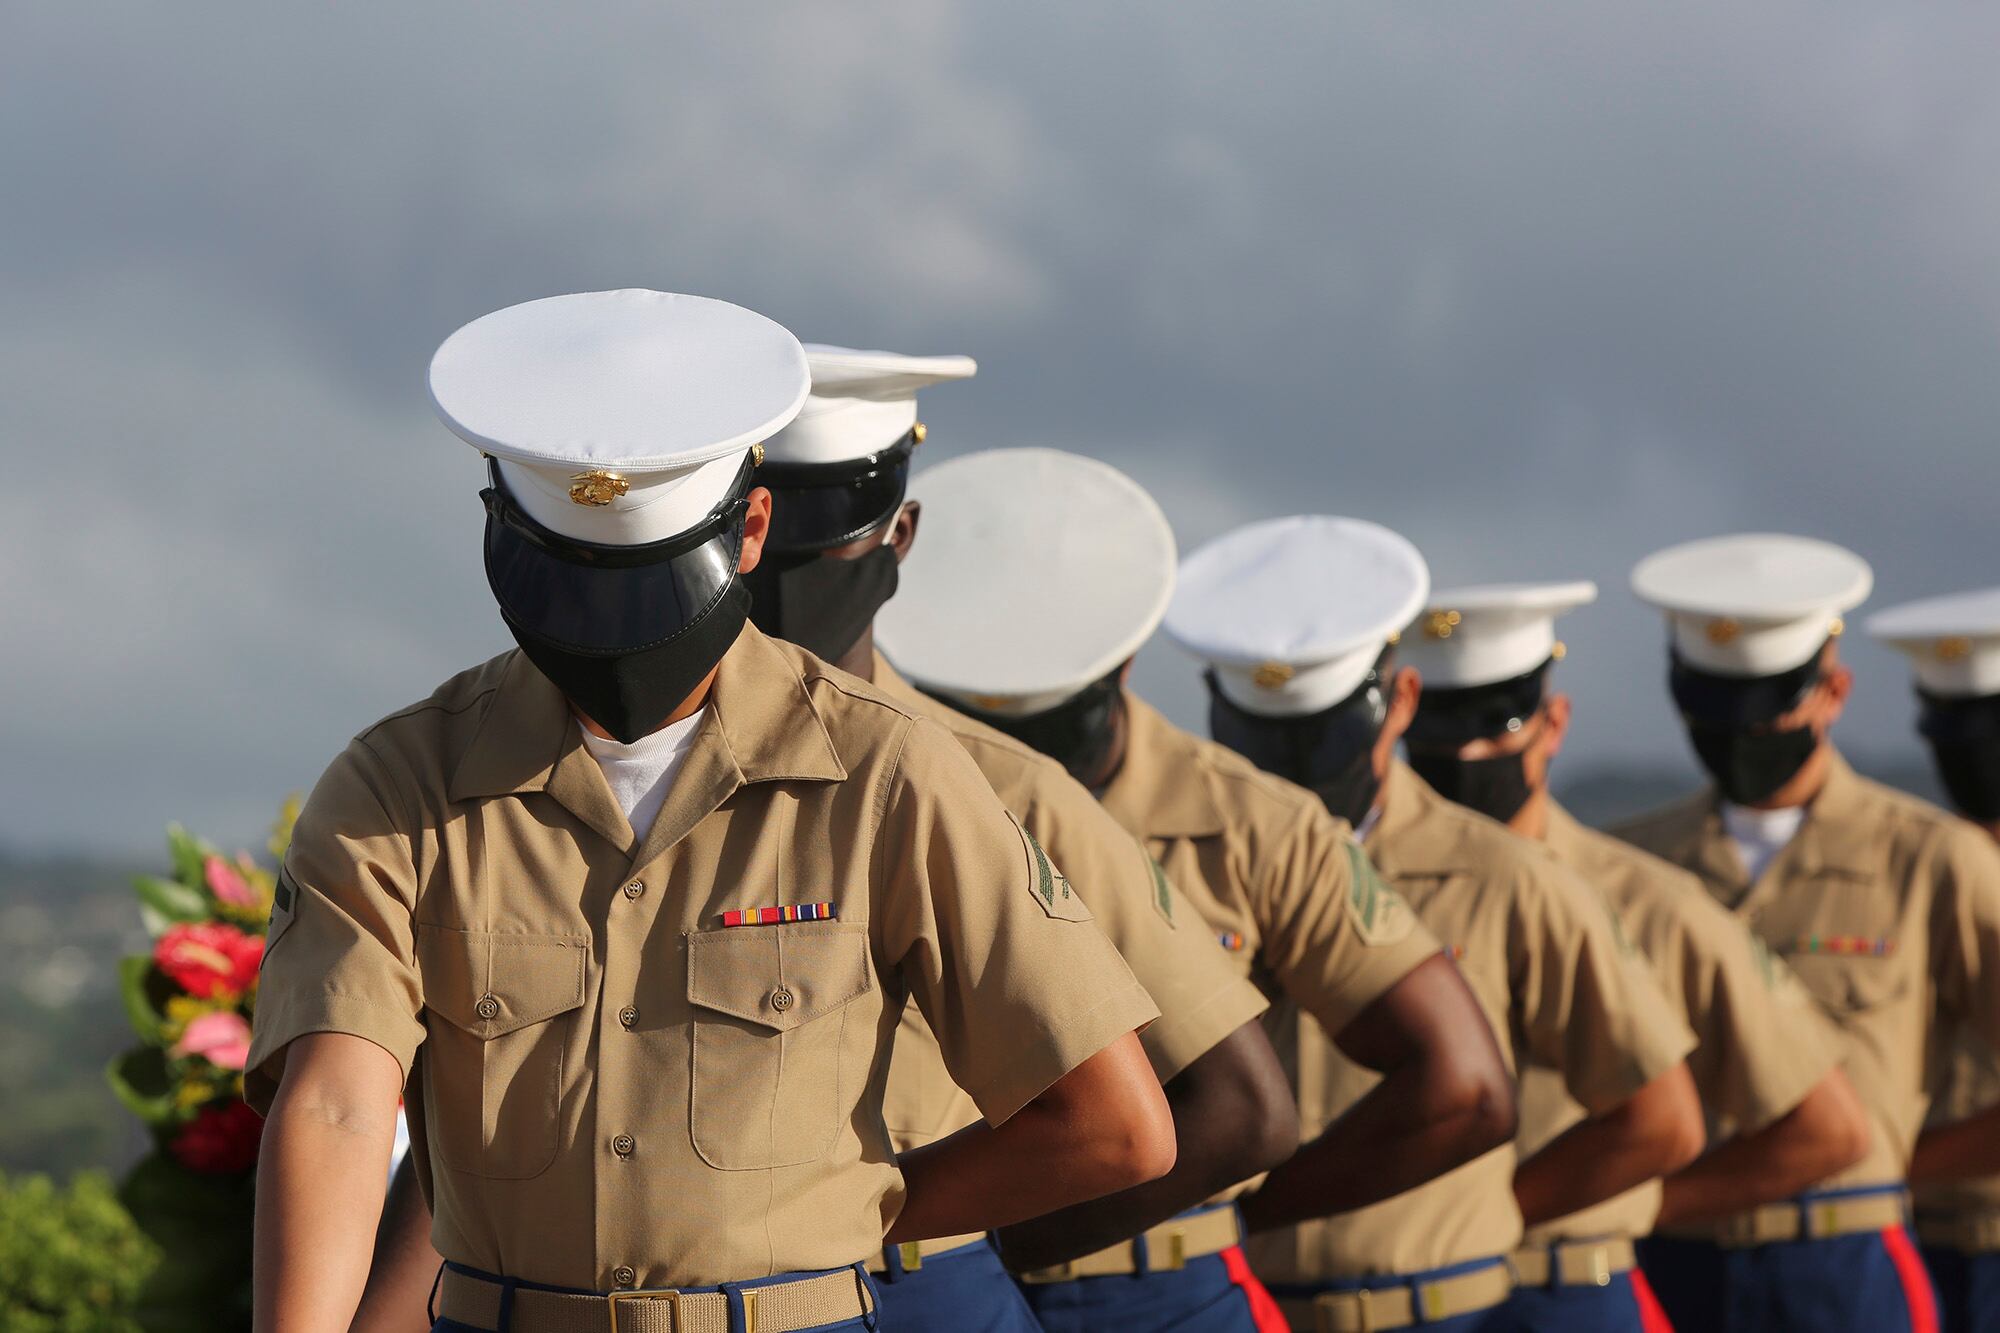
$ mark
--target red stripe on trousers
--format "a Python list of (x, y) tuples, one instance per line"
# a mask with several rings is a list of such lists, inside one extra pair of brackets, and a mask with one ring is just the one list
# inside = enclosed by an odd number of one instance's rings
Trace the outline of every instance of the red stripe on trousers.
[(1906, 1229), (1898, 1224), (1880, 1232), (1882, 1241), (1896, 1271), (1909, 1312), (1912, 1333), (1938, 1333), (1939, 1325), (1935, 1294), (1923, 1262)]
[(1242, 1290), (1248, 1302), (1255, 1327), (1262, 1333), (1290, 1333), (1290, 1325), (1275, 1300), (1252, 1271), (1240, 1246), (1232, 1246), (1220, 1252), (1230, 1281)]
[(1638, 1312), (1643, 1333), (1674, 1333), (1673, 1327), (1641, 1270), (1635, 1267), (1628, 1274)]

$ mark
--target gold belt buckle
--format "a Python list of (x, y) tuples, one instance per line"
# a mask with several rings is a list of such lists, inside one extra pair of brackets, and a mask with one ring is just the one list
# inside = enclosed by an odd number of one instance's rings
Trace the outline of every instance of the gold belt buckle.
[(899, 1243), (898, 1248), (902, 1267), (907, 1271), (916, 1271), (922, 1267), (923, 1256), (920, 1242), (913, 1241)]
[(671, 1307), (670, 1326), (674, 1333), (681, 1333), (682, 1323), (679, 1317), (681, 1293), (675, 1289), (636, 1289), (610, 1292), (606, 1297), (609, 1316), (609, 1333), (619, 1333), (618, 1308), (621, 1302), (640, 1300), (666, 1300)]
[(1838, 1204), (1833, 1202), (1821, 1202), (1810, 1205), (1808, 1220), (1810, 1224), (1805, 1239), (1829, 1238), (1838, 1234), (1836, 1230), (1840, 1219), (1840, 1210)]
[(1167, 1260), (1163, 1268), (1169, 1271), (1177, 1271), (1185, 1268), (1187, 1246), (1185, 1230), (1177, 1227), (1170, 1231), (1167, 1238)]

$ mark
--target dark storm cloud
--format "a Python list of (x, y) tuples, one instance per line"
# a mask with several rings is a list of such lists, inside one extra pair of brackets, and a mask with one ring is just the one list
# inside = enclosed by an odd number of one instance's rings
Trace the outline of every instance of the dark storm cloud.
[[(429, 420), (421, 372), (437, 340), (474, 313), (549, 292), (634, 283), (728, 295), (822, 340), (979, 355), (982, 375), (927, 402), (934, 451), (1045, 443), (1105, 456), (1156, 489), (1188, 545), (1270, 512), (1328, 509), (1389, 521), (1425, 548), (1438, 579), (1595, 576), (1605, 600), (1566, 625), (1580, 754), (1679, 754), (1659, 686), (1659, 626), (1623, 593), (1631, 561), (1666, 541), (1745, 527), (1810, 532), (1853, 545), (1877, 564), (1878, 601), (2000, 580), (1985, 530), (1996, 469), (2000, 96), (1987, 71), (2000, 20), (1984, 12), (1709, 6), (1642, 15), (1583, 6), (755, 6), (516, 11), (467, 4), (256, 11), (95, 4), (18, 9), (0, 63), (0, 442), (12, 484), (0, 493), (5, 840), (147, 844), (170, 816), (245, 837), (284, 788), (306, 785), (347, 733), (506, 642), (483, 597), (472, 459)], [(1846, 733), (1864, 748), (1907, 744), (1901, 665), (1857, 641), (1864, 682)], [(1198, 715), (1192, 667), (1154, 647), (1140, 677), (1186, 721)]]

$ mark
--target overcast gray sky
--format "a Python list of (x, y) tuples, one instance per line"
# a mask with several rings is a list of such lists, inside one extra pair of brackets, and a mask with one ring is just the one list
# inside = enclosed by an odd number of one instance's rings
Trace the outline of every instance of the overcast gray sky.
[[(981, 374), (926, 401), (932, 460), (975, 448), (1043, 443), (1105, 457), (1156, 491), (1188, 547), (1254, 516), (1320, 510), (1383, 520), (1424, 548), (1438, 581), (1593, 576), (1606, 596), (1564, 624), (1578, 759), (1682, 758), (1661, 685), (1661, 628), (1624, 590), (1632, 561), (1667, 542), (1743, 528), (1803, 532), (1852, 545), (1876, 565), (1875, 603), (2000, 581), (1990, 528), (1999, 466), (2000, 10), (1831, 3), (1685, 4), (1642, 13), (1594, 4), (950, 4), (169, 6), (96, 2), (10, 6), (0, 62), (0, 594), (0, 846), (152, 849), (169, 818), (243, 841), (357, 729), (508, 643), (478, 570), (477, 459), (431, 419), (422, 374), (438, 340), (485, 310), (556, 292), (638, 284), (722, 296), (771, 314), (809, 340), (978, 356)], [(1862, 681), (1843, 734), (1853, 750), (1908, 751), (1909, 695), (1901, 662), (1851, 638)], [(1140, 683), (1186, 722), (1199, 717), (1193, 666), (1159, 645), (1142, 656)]]

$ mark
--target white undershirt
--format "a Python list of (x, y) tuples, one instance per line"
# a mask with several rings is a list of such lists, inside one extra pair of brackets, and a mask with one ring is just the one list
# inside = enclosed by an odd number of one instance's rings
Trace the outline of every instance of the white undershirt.
[(583, 728), (583, 739), (588, 750), (599, 765), (615, 799), (626, 814), (636, 838), (643, 841), (656, 821), (673, 781), (684, 762), (705, 709), (627, 744), (611, 738), (600, 737)]
[(1726, 831), (1734, 845), (1751, 883), (1755, 883), (1774, 859), (1791, 841), (1800, 827), (1806, 812), (1803, 806), (1767, 810), (1747, 808), (1723, 800), (1720, 804), (1720, 813)]

